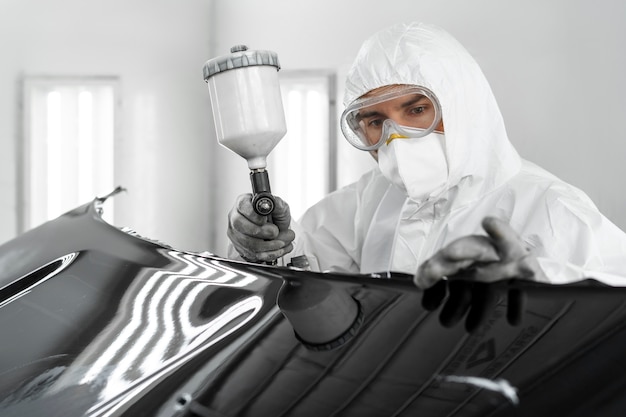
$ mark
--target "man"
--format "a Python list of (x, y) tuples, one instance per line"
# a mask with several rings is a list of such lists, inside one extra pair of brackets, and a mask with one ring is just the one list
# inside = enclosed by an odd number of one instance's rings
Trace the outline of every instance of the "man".
[(358, 149), (370, 152), (378, 162), (378, 168), (366, 173), (357, 182), (331, 194), (306, 212), (299, 223), (291, 222), (287, 204), (279, 198), (273, 217), (274, 224), (268, 224), (251, 209), (250, 195), (240, 196), (230, 214), (228, 234), (235, 250), (246, 260), (259, 261), (275, 259), (288, 253), (292, 256), (306, 254), (318, 264), (320, 269), (363, 273), (393, 271), (415, 274), (415, 283), (422, 288), (429, 288), (441, 279), (459, 277), (483, 281), (518, 278), (561, 283), (592, 277), (610, 284), (619, 284), (626, 271), (626, 235), (601, 214), (585, 194), (529, 162), (522, 160), (509, 141), (499, 109), (487, 81), (476, 62), (454, 38), (435, 26), (415, 24), (397, 25), (377, 33), (364, 43), (347, 77), (341, 128), (347, 140)]

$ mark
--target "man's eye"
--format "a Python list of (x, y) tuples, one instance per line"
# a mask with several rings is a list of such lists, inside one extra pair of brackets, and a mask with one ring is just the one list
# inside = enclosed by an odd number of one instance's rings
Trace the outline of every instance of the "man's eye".
[(379, 127), (382, 125), (383, 121), (382, 119), (375, 119), (368, 121), (367, 126), (370, 127)]
[(425, 112), (426, 110), (425, 106), (419, 106), (411, 108), (411, 114), (421, 114)]

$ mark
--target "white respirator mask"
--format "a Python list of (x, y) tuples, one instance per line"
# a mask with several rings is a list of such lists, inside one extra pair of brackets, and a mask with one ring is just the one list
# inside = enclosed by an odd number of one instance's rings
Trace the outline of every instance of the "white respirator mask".
[(446, 186), (448, 178), (448, 165), (445, 150), (445, 134), (433, 132), (424, 137), (415, 138), (392, 134), (387, 143), (378, 149), (378, 162), (381, 172), (390, 182), (404, 191), (412, 200), (420, 202), (428, 199), (431, 195), (435, 195), (442, 191)]

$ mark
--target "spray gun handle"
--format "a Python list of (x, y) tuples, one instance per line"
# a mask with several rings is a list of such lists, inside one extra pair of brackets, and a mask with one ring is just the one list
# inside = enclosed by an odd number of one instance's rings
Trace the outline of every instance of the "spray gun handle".
[[(254, 211), (259, 215), (267, 217), (268, 222), (272, 222), (271, 214), (273, 213), (275, 206), (275, 200), (271, 193), (268, 173), (264, 168), (251, 171), (250, 176), (253, 193), (252, 203)], [(269, 265), (277, 265), (277, 260), (265, 262)]]

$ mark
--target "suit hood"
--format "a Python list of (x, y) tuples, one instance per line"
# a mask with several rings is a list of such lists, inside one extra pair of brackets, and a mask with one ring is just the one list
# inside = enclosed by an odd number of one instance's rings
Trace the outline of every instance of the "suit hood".
[(446, 191), (459, 186), (455, 193), (458, 203), (474, 200), (505, 183), (521, 169), (521, 160), (508, 138), (502, 116), (489, 84), (477, 63), (460, 43), (449, 34), (436, 26), (421, 23), (398, 24), (375, 34), (364, 42), (347, 76), (344, 102), (346, 106), (367, 92), (383, 86), (397, 84), (411, 84), (429, 88), (437, 97), (441, 103), (446, 142), (446, 154), (449, 171)]

